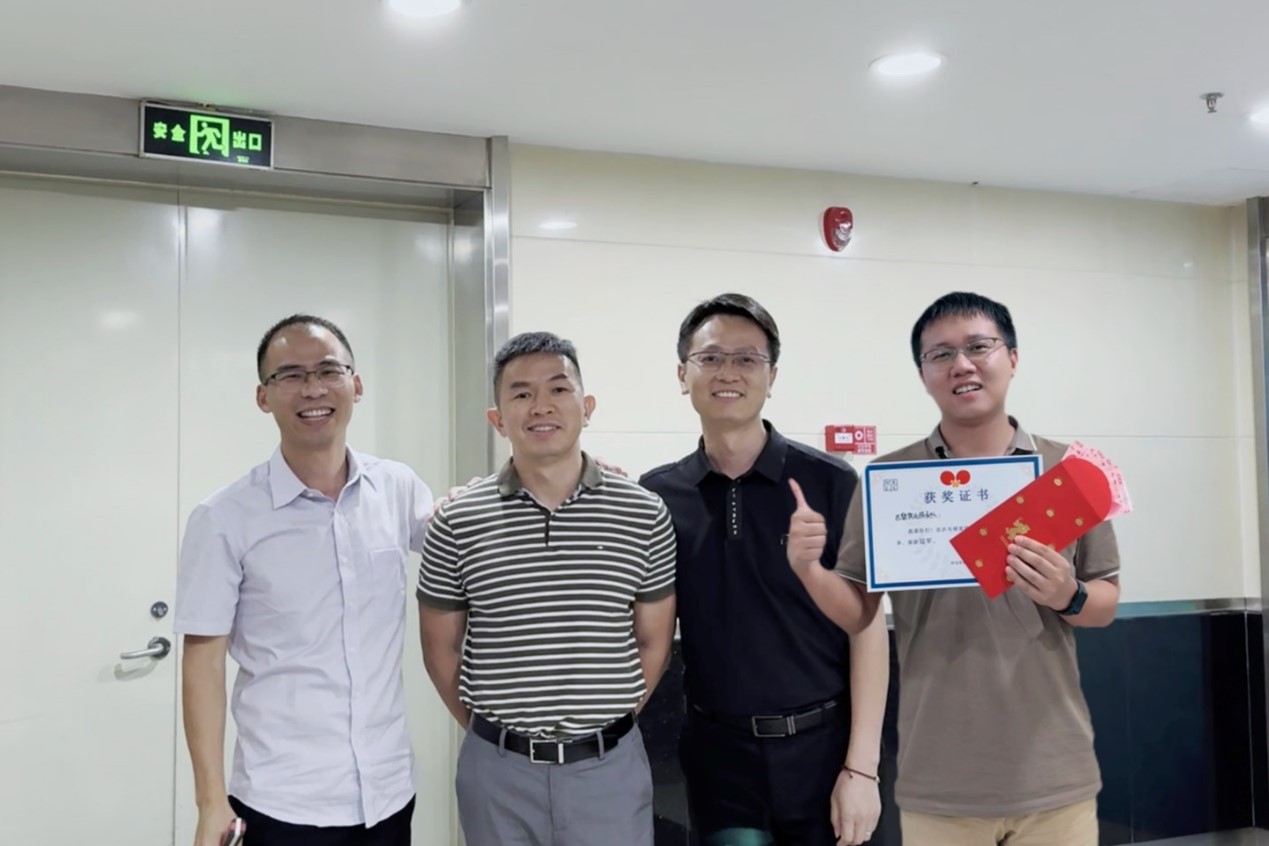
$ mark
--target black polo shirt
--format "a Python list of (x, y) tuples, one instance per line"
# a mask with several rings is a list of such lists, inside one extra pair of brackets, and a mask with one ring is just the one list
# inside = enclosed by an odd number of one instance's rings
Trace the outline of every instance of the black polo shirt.
[(660, 495), (669, 509), (677, 537), (676, 592), (685, 669), (685, 689), (690, 703), (706, 710), (739, 715), (785, 714), (838, 696), (848, 691), (848, 636), (821, 612), (787, 562), (785, 546), (790, 518), (796, 506), (788, 479), (797, 480), (810, 506), (827, 518), (828, 540), (821, 562), (826, 569), (834, 569), (848, 507), (859, 477), (846, 463), (799, 443), (788, 441), (764, 420), (769, 438), (751, 470), (735, 481), (714, 470), (705, 454), (703, 438), (697, 450), (676, 463), (657, 468), (642, 476), (641, 484)]

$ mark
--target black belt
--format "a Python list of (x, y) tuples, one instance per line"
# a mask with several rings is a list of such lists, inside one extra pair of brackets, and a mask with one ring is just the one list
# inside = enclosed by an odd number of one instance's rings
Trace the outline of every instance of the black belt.
[(477, 714), (472, 715), (470, 728), (476, 735), (509, 751), (527, 756), (533, 763), (554, 764), (565, 764), (596, 757), (613, 748), (636, 724), (635, 715), (630, 713), (596, 732), (577, 739), (562, 741), (535, 739), (513, 731), (504, 729)]
[(708, 711), (695, 705), (691, 705), (692, 710), (709, 720), (729, 728), (744, 732), (759, 738), (775, 738), (788, 737), (814, 729), (828, 723), (841, 703), (841, 699), (833, 699), (801, 712), (787, 715), (755, 716), (734, 715)]

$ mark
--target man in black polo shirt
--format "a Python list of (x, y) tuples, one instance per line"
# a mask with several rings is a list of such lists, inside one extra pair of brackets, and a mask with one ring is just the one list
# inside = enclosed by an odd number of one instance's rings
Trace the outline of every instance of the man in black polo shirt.
[[(705, 846), (829, 846), (867, 842), (881, 812), (876, 779), (888, 676), (888, 639), (882, 614), (850, 638), (817, 608), (803, 581), (832, 574), (857, 475), (848, 465), (780, 435), (760, 414), (775, 380), (780, 337), (775, 322), (761, 305), (745, 295), (725, 294), (696, 306), (682, 323), (678, 343), (680, 385), (700, 416), (703, 434), (698, 449), (676, 463), (649, 471), (640, 482), (663, 498), (674, 522), (678, 546), (676, 588), (689, 712), (679, 746), (693, 826)], [(795, 482), (807, 503), (827, 519), (821, 572), (791, 569), (784, 546), (793, 513), (800, 507), (790, 482)]]

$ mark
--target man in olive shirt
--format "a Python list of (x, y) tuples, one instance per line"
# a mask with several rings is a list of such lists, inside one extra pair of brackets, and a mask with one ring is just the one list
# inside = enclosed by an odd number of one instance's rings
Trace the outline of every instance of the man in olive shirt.
[[(1015, 587), (992, 601), (976, 588), (904, 591), (891, 595), (900, 663), (898, 779), (896, 789), (905, 846), (1040, 846), (1096, 846), (1098, 835), (1095, 798), (1101, 786), (1088, 710), (1080, 687), (1073, 626), (1103, 627), (1113, 622), (1119, 598), (1119, 556), (1113, 528), (1104, 522), (1060, 553), (1022, 536), (1010, 548), (1008, 577)], [(929, 306), (911, 331), (912, 352), (923, 384), (940, 409), (941, 420), (930, 436), (879, 459), (883, 461), (929, 460), (1040, 453), (1047, 468), (1062, 459), (1066, 445), (1027, 434), (1005, 410), (1006, 393), (1018, 366), (1017, 338), (1008, 308), (976, 294), (951, 293)], [(849, 510), (837, 568), (850, 590), (827, 584), (814, 594), (824, 612), (845, 627), (874, 614), (881, 594), (867, 594), (862, 503), (858, 492)], [(796, 514), (790, 532), (790, 560), (813, 533)]]

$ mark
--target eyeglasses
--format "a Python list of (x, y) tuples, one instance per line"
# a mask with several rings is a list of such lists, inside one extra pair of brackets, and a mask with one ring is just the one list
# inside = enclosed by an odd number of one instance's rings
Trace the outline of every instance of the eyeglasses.
[(297, 368), (278, 371), (263, 380), (264, 385), (273, 385), (282, 391), (290, 393), (299, 391), (307, 383), (309, 376), (315, 376), (319, 384), (326, 388), (339, 387), (354, 370), (350, 365), (331, 362), (326, 362), (311, 370)]
[(963, 353), (970, 361), (981, 361), (991, 354), (1005, 342), (999, 337), (978, 338), (960, 347), (942, 346), (936, 347), (920, 355), (919, 360), (923, 363), (937, 369), (949, 368)]
[(704, 372), (717, 372), (723, 369), (727, 361), (731, 361), (736, 370), (743, 373), (755, 372), (770, 362), (770, 358), (760, 353), (746, 351), (738, 352), (704, 351), (688, 355), (687, 359), (691, 361)]

